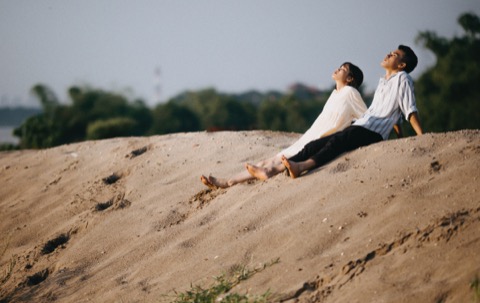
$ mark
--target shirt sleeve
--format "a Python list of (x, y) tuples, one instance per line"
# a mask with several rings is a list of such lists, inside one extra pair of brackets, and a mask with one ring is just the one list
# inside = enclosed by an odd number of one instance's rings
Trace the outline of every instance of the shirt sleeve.
[(353, 123), (353, 121), (361, 117), (367, 109), (365, 104), (359, 92), (354, 88), (350, 86), (342, 88), (343, 93), (339, 95), (340, 100), (336, 103), (340, 106), (337, 109), (337, 116), (333, 124), (336, 131), (342, 130)]
[(400, 96), (399, 105), (401, 110), (404, 116), (407, 121), (413, 112), (418, 112), (416, 105), (416, 101), (414, 91), (413, 81), (406, 73), (401, 79), (399, 86), (399, 93), (400, 91), (399, 98)]
[(365, 112), (367, 109), (366, 105), (361, 96), (359, 92), (354, 88), (352, 88), (348, 99), (350, 108), (351, 108), (351, 112), (353, 120), (360, 118)]

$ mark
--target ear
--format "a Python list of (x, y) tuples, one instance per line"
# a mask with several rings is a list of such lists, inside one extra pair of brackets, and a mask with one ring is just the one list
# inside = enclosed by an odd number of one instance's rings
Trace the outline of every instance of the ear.
[(353, 82), (354, 78), (353, 80), (353, 77), (349, 76), (346, 78), (346, 82), (349, 83)]
[(406, 63), (404, 62), (402, 62), (398, 64), (398, 69), (400, 70), (404, 70), (406, 67)]

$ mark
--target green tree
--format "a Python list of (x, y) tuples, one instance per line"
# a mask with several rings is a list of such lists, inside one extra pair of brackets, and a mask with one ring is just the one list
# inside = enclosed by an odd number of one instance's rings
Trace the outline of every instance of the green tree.
[(466, 13), (458, 17), (458, 22), (465, 32), (464, 36), (449, 39), (441, 37), (432, 31), (420, 32), (416, 41), (435, 54), (437, 63), (419, 77), (415, 85), (418, 106), (425, 131), (449, 131), (470, 128), (480, 128), (480, 88), (477, 83), (480, 78), (480, 21), (477, 15)]
[(283, 131), (287, 129), (286, 123), (286, 119), (288, 112), (278, 101), (274, 100), (265, 100), (260, 104), (257, 116), (258, 126), (261, 129), (267, 129), (277, 131)]
[(236, 130), (249, 129), (253, 128), (256, 122), (255, 115), (255, 106), (251, 103), (238, 101), (231, 95), (218, 93), (213, 87), (196, 92), (187, 92), (174, 98), (170, 101), (186, 107), (196, 114), (199, 120), (201, 129), (210, 130)]
[(85, 140), (87, 132), (88, 125), (98, 120), (105, 120), (110, 118), (123, 117), (127, 116), (128, 101), (122, 96), (100, 90), (83, 90), (79, 88), (76, 97), (72, 100), (73, 102), (71, 109), (73, 114), (67, 125), (66, 129), (72, 141), (78, 141)]
[(197, 116), (193, 111), (186, 107), (172, 102), (167, 102), (169, 103), (157, 105), (153, 110), (153, 120), (152, 127), (148, 134), (163, 134), (179, 132), (183, 132), (196, 131), (200, 130), (200, 122)]
[[(108, 138), (116, 136), (138, 136), (143, 135), (150, 129), (152, 121), (152, 117), (150, 109), (146, 106), (142, 100), (137, 100), (131, 103), (123, 96), (118, 94), (96, 89), (73, 87), (69, 89), (69, 95), (72, 100), (72, 104), (64, 115), (64, 124), (62, 128), (66, 136), (63, 141), (70, 142), (81, 141), (87, 139), (92, 138), (92, 134), (88, 132), (88, 128), (97, 121), (101, 121), (101, 127), (97, 125), (95, 129), (95, 133), (100, 133), (106, 128), (112, 128), (111, 132), (107, 131), (103, 132), (102, 138)], [(110, 121), (108, 124), (104, 121)], [(113, 126), (112, 121), (115, 122)]]
[(214, 88), (208, 88), (195, 92), (189, 91), (184, 93), (169, 101), (185, 107), (192, 111), (198, 117), (200, 124), (200, 129), (207, 129), (211, 125), (211, 121), (213, 113), (221, 97)]
[(121, 95), (96, 89), (73, 87), (69, 88), (69, 94), (72, 101), (72, 105), (64, 105), (59, 103), (54, 94), (49, 88), (43, 85), (36, 85), (31, 92), (37, 97), (42, 105), (43, 111), (40, 115), (28, 119), (13, 133), (20, 138), (22, 148), (42, 148), (91, 139), (108, 138), (116, 136), (144, 135), (150, 128), (152, 123), (152, 117), (150, 109), (140, 100), (131, 103)]
[(39, 101), (42, 107), (44, 113), (51, 118), (53, 118), (54, 112), (59, 103), (58, 99), (53, 91), (47, 86), (43, 84), (37, 84), (31, 89), (31, 93), (38, 98)]
[(290, 94), (283, 97), (279, 100), (266, 100), (262, 102), (259, 108), (257, 120), (260, 128), (280, 131), (305, 132), (321, 112), (326, 101), (326, 97), (319, 98), (317, 97), (309, 99), (299, 100), (295, 94)]
[(132, 119), (136, 122), (134, 131), (133, 135), (138, 136), (144, 135), (148, 133), (151, 128), (153, 121), (153, 114), (151, 110), (142, 100), (138, 99), (133, 102), (128, 104), (126, 116)]
[(37, 84), (31, 89), (31, 93), (38, 99), (42, 107), (43, 112), (42, 113), (29, 118), (19, 127), (14, 130), (14, 135), (20, 138), (20, 146), (23, 148), (45, 148), (55, 145), (59, 137), (59, 129), (56, 123), (58, 117), (57, 112), (61, 111), (62, 107), (59, 103), (57, 98), (53, 91), (45, 85), (41, 84)]
[(14, 130), (14, 135), (20, 138), (20, 146), (23, 148), (45, 148), (53, 146), (53, 142), (55, 141), (55, 135), (53, 134), (54, 128), (52, 124), (52, 120), (47, 118), (45, 114), (41, 114), (29, 118), (19, 127)]
[(243, 102), (239, 102), (230, 97), (224, 97), (217, 99), (213, 105), (213, 110), (208, 118), (206, 125), (208, 130), (242, 130), (251, 129), (255, 123), (255, 111), (254, 106), (249, 103)]

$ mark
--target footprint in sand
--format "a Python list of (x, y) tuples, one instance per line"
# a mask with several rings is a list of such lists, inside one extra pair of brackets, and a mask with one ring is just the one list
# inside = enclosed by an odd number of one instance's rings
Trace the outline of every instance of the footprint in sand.
[(46, 280), (49, 274), (49, 270), (48, 269), (44, 269), (44, 270), (38, 272), (33, 275), (27, 277), (26, 282), (27, 285), (30, 286), (34, 286), (39, 284), (45, 280)]
[(50, 254), (56, 250), (56, 248), (65, 244), (69, 241), (70, 237), (70, 236), (67, 232), (66, 234), (62, 234), (44, 244), (44, 245), (41, 251), (42, 255)]
[(131, 204), (130, 200), (125, 199), (125, 193), (122, 192), (113, 197), (107, 201), (98, 203), (95, 205), (94, 212), (96, 211), (97, 212), (104, 211), (108, 209), (113, 206), (113, 209), (117, 210), (119, 209), (123, 209), (130, 206)]
[(141, 155), (147, 151), (148, 149), (148, 147), (146, 146), (143, 147), (138, 149), (136, 149), (130, 152), (131, 153), (125, 156), (131, 159)]
[(106, 185), (110, 185), (116, 183), (117, 181), (121, 179), (121, 175), (116, 173), (112, 173), (112, 174), (102, 179), (102, 180)]
[(102, 202), (96, 204), (95, 209), (97, 211), (103, 211), (109, 208), (113, 205), (113, 199), (111, 199), (107, 201), (102, 203)]

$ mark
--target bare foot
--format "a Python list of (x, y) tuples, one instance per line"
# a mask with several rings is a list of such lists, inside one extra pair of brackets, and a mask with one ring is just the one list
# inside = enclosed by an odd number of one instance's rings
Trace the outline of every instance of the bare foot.
[(208, 178), (203, 175), (200, 178), (202, 183), (211, 189), (216, 189), (216, 186), (210, 182), (209, 178)]
[(269, 178), (269, 177), (265, 169), (257, 166), (246, 163), (245, 166), (249, 173), (254, 177), (260, 180), (265, 180)]
[(285, 166), (288, 171), (291, 178), (293, 179), (298, 177), (301, 172), (299, 170), (298, 165), (294, 162), (289, 162), (289, 160), (284, 156), (283, 155), (281, 160), (282, 162)]
[(209, 183), (218, 188), (227, 188), (231, 186), (228, 182), (227, 180), (223, 179), (218, 179), (212, 176), (209, 176), (208, 179)]

